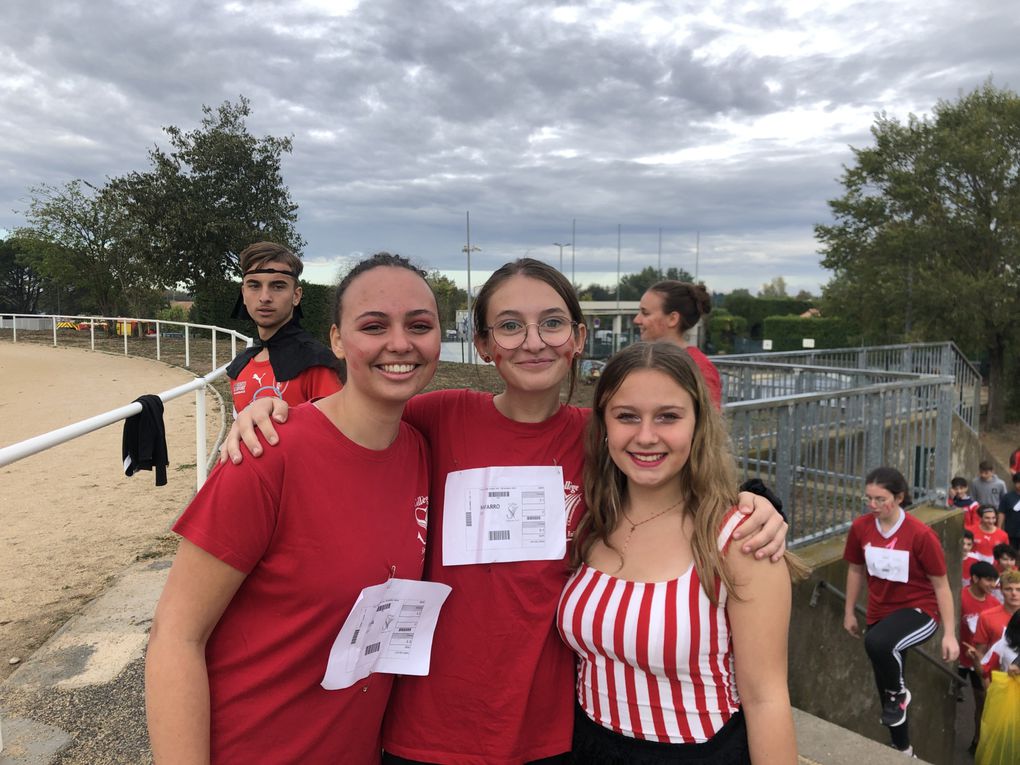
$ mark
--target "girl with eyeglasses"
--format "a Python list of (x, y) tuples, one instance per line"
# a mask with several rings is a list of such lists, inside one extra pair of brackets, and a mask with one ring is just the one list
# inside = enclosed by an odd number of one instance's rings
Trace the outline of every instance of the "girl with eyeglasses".
[(897, 469), (881, 466), (867, 475), (864, 501), (868, 512), (854, 520), (846, 541), (844, 558), (848, 563), (844, 617), (844, 627), (853, 637), (861, 637), (855, 607), (863, 588), (867, 588), (865, 648), (872, 664), (882, 706), (881, 724), (889, 728), (892, 744), (896, 749), (911, 753), (906, 711), (912, 698), (904, 679), (905, 651), (931, 638), (941, 622), (945, 630), (942, 642), (942, 658), (948, 662), (955, 661), (960, 653), (956, 637), (953, 599), (947, 576), (945, 558), (938, 538), (930, 528), (903, 509), (912, 502), (906, 480)]
[[(568, 763), (573, 727), (574, 654), (559, 638), (554, 622), (557, 603), (569, 573), (567, 557), (460, 565), (446, 562), (448, 550), (444, 532), (447, 524), (462, 523), (466, 513), (463, 501), (447, 485), (465, 471), (492, 469), (560, 468), (566, 513), (566, 526), (545, 531), (569, 539), (585, 511), (583, 492), (584, 433), (591, 411), (560, 402), (563, 385), (572, 391), (587, 332), (575, 289), (561, 273), (545, 263), (527, 258), (502, 265), (487, 281), (478, 294), (473, 315), (476, 348), (484, 360), (494, 364), (506, 387), (497, 395), (469, 390), (442, 390), (419, 395), (405, 407), (405, 419), (421, 431), (430, 445), (432, 492), (424, 578), (453, 587), (437, 625), (428, 676), (397, 679), (383, 732), (384, 762), (465, 765), (508, 765)], [(746, 523), (758, 531), (742, 549), (779, 558), (782, 548), (782, 519), (768, 503), (758, 500), (759, 507)], [(235, 429), (249, 445), (253, 421), (269, 436), (269, 411), (278, 418), (283, 406), (255, 403), (245, 410)], [(749, 508), (755, 498), (743, 492), (740, 504)], [(226, 449), (232, 458), (239, 457), (235, 439)]]

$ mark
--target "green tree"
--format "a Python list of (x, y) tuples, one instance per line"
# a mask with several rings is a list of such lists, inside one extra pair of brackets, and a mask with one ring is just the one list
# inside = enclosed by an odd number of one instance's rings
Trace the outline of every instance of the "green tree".
[(282, 243), (299, 253), (304, 241), (296, 231), (297, 209), (282, 178), (281, 158), (292, 150), (291, 137), (252, 136), (245, 121), (252, 114), (249, 100), (242, 96), (237, 104), (225, 102), (215, 109), (204, 105), (201, 127), (187, 132), (175, 126), (164, 127), (170, 146), (168, 152), (156, 146), (148, 153), (152, 169), (115, 179), (112, 183), (124, 195), (141, 243), (151, 258), (160, 259), (172, 265), (174, 280), (195, 289), (204, 281), (235, 278), (239, 252), (254, 241), (267, 240)]
[[(620, 280), (620, 300), (639, 300), (646, 290), (656, 283), (665, 279), (688, 282), (693, 282), (693, 277), (685, 270), (675, 267), (671, 267), (667, 269), (664, 276), (660, 278), (659, 271), (655, 268), (650, 266), (637, 273), (622, 276)], [(615, 289), (613, 295), (615, 299)]]
[(930, 118), (909, 117), (906, 124), (881, 114), (872, 128), (874, 146), (853, 149), (855, 162), (842, 173), (845, 195), (829, 202), (835, 222), (816, 226), (824, 266), (834, 273), (823, 293), (828, 314), (849, 317), (863, 332), (865, 343), (952, 340), (986, 358), (989, 365), (988, 425), (994, 428), (1004, 423), (1008, 387), (1016, 396), (1020, 381), (1008, 377), (1009, 349), (1020, 341), (1020, 192), (1020, 100), (1016, 93), (987, 84), (953, 102), (938, 101)]
[(466, 290), (458, 288), (453, 280), (443, 275), (438, 271), (431, 271), (426, 278), (436, 297), (441, 323), (444, 329), (456, 329), (456, 310), (467, 308), (467, 294)]
[(145, 258), (138, 249), (136, 228), (127, 211), (123, 194), (109, 185), (99, 188), (81, 180), (74, 180), (61, 187), (43, 185), (31, 189), (29, 206), (26, 216), (30, 227), (18, 231), (25, 245), (25, 260), (40, 274), (50, 279), (59, 287), (79, 288), (87, 294), (89, 308), (108, 316), (124, 313), (141, 315), (163, 304), (162, 292), (169, 284), (166, 264), (157, 259)]
[(22, 313), (32, 313), (37, 310), (44, 286), (44, 278), (31, 264), (27, 243), (21, 237), (12, 236), (0, 240), (0, 310)]
[(758, 294), (760, 297), (771, 298), (784, 298), (788, 296), (785, 280), (781, 275), (773, 278), (770, 282), (763, 284)]

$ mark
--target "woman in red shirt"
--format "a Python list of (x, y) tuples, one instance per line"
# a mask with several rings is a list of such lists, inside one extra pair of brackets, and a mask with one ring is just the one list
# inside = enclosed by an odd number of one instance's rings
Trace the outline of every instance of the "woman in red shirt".
[(889, 728), (893, 747), (912, 754), (907, 724), (907, 708), (912, 697), (905, 684), (903, 670), (906, 649), (924, 642), (934, 634), (940, 619), (945, 628), (942, 644), (943, 660), (954, 662), (960, 653), (956, 637), (953, 600), (946, 573), (945, 559), (938, 539), (930, 528), (904, 510), (911, 500), (908, 486), (902, 474), (894, 468), (880, 467), (866, 476), (865, 503), (870, 512), (857, 518), (852, 525), (845, 544), (844, 559), (848, 562), (844, 627), (854, 637), (861, 636), (854, 607), (865, 585), (868, 593), (865, 644), (882, 702), (881, 723)]
[(632, 322), (640, 329), (642, 341), (661, 341), (671, 343), (685, 349), (697, 365), (708, 387), (711, 399), (716, 408), (720, 408), (722, 401), (722, 387), (720, 375), (714, 364), (695, 346), (688, 344), (684, 334), (694, 328), (701, 318), (711, 312), (711, 298), (704, 285), (670, 280), (666, 280), (655, 284), (646, 291), (641, 298), (639, 311)]

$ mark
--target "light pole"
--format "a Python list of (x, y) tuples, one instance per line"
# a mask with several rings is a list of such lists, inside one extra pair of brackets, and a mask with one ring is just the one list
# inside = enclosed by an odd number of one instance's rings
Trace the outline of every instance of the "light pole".
[(472, 319), (472, 312), (471, 257), (471, 252), (480, 251), (481, 248), (471, 245), (470, 236), (470, 214), (468, 210), (466, 214), (466, 243), (462, 248), (462, 252), (466, 253), (467, 263), (467, 327), (468, 357), (470, 362), (474, 364), (473, 328)]
[(552, 245), (559, 247), (559, 269), (562, 274), (563, 271), (563, 248), (571, 245), (568, 243), (560, 243), (556, 242)]
[(576, 218), (572, 220), (571, 254), (572, 258), (571, 263), (572, 267), (571, 282), (572, 286), (576, 285), (575, 272), (575, 267), (576, 263), (575, 256), (576, 228)]

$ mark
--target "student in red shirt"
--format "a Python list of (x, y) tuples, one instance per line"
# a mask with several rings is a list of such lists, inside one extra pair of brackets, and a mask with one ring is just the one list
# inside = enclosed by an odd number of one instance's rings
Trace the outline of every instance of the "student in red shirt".
[(969, 482), (963, 476), (957, 476), (952, 479), (947, 497), (947, 504), (951, 507), (964, 510), (964, 528), (970, 529), (978, 525), (980, 521), (979, 512), (980, 504), (969, 495)]
[[(974, 644), (973, 634), (978, 624), (980, 615), (985, 611), (999, 608), (999, 602), (991, 595), (998, 583), (999, 574), (992, 565), (982, 561), (976, 561), (971, 568), (971, 583), (961, 591), (960, 645), (965, 648)], [(963, 650), (960, 655), (958, 671), (960, 677), (969, 680), (975, 699), (974, 733), (970, 747), (972, 753), (976, 748), (979, 737), (981, 716), (985, 697), (985, 689), (980, 670), (974, 663), (967, 651)]]
[(955, 626), (953, 598), (946, 574), (945, 559), (938, 539), (932, 530), (902, 509), (911, 502), (908, 485), (899, 470), (883, 466), (872, 471), (866, 478), (865, 501), (870, 512), (857, 518), (848, 533), (844, 554), (848, 566), (844, 620), (844, 627), (853, 637), (861, 636), (854, 608), (863, 588), (867, 588), (867, 605), (865, 647), (872, 664), (882, 705), (881, 723), (889, 728), (893, 747), (911, 754), (906, 711), (912, 697), (905, 684), (903, 669), (906, 649), (924, 642), (934, 634), (940, 621), (945, 627), (941, 654), (944, 661), (956, 661), (960, 648), (954, 634)]
[(980, 524), (972, 529), (974, 536), (974, 544), (973, 551), (979, 559), (995, 564), (994, 550), (997, 545), (1010, 542), (1007, 534), (997, 526), (997, 509), (987, 505), (980, 508)]
[(684, 348), (695, 362), (709, 389), (711, 399), (717, 408), (721, 407), (722, 395), (721, 378), (717, 368), (700, 349), (687, 343), (684, 335), (711, 311), (711, 298), (703, 284), (694, 284), (672, 280), (666, 280), (654, 284), (641, 296), (639, 313), (634, 317), (633, 322), (640, 330), (642, 340), (669, 342)]
[(258, 242), (247, 247), (239, 255), (242, 283), (234, 316), (251, 320), (256, 326), (258, 339), (255, 345), (242, 351), (227, 367), (235, 415), (257, 398), (280, 397), (292, 406), (339, 391), (342, 365), (332, 351), (299, 326), (302, 291), (299, 281), (303, 268), (302, 260), (285, 246), (269, 242)]
[(146, 666), (146, 707), (154, 762), (379, 763), (383, 717), (394, 676), (372, 673), (349, 688), (328, 691), (320, 686), (334, 641), (363, 588), (394, 578), (421, 579), (428, 494), (428, 458), (422, 436), (400, 418), (406, 401), (432, 380), (441, 347), (438, 308), (423, 273), (402, 258), (382, 253), (358, 264), (338, 286), (331, 338), (334, 352), (348, 360), (348, 384), (336, 394), (295, 408), (282, 446), (264, 459), (220, 465), (173, 527), (183, 537), (152, 624)]
[[(559, 271), (540, 261), (526, 258), (499, 267), (479, 292), (473, 315), (477, 351), (495, 366), (506, 387), (496, 395), (465, 390), (443, 390), (422, 395), (405, 410), (409, 421), (422, 431), (431, 446), (433, 492), (425, 579), (449, 584), (453, 589), (436, 628), (429, 676), (399, 678), (387, 713), (384, 738), (386, 763), (517, 765), (528, 762), (568, 763), (574, 719), (573, 694), (575, 671), (573, 654), (559, 638), (554, 621), (557, 604), (569, 572), (565, 559), (455, 565), (444, 562), (444, 528), (462, 518), (463, 509), (447, 508), (446, 486), (450, 473), (489, 468), (561, 467), (567, 516), (566, 528), (548, 530), (569, 538), (585, 510), (582, 487), (583, 437), (589, 412), (560, 402), (563, 385), (573, 380), (587, 331), (575, 290)], [(739, 529), (741, 551), (755, 549), (759, 559), (781, 551), (782, 543), (760, 550), (784, 524), (770, 504), (759, 501), (760, 509), (745, 523), (761, 533)], [(243, 433), (248, 445), (253, 421), (273, 441), (270, 415), (280, 419), (283, 406), (257, 401), (239, 420), (233, 434)], [(226, 453), (238, 460), (237, 442), (228, 440)], [(747, 508), (755, 498), (742, 492), (739, 505)]]
[(973, 636), (974, 646), (980, 657), (994, 643), (1001, 637), (1003, 629), (1012, 615), (1020, 609), (1020, 571), (1008, 571), (1000, 575), (999, 588), (1003, 598), (1001, 607), (990, 609), (981, 613)]

